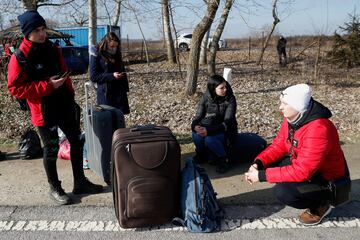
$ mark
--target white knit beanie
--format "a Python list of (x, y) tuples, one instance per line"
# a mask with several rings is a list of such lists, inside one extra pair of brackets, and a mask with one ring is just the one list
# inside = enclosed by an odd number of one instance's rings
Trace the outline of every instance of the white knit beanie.
[(280, 99), (301, 113), (307, 110), (311, 97), (311, 89), (309, 85), (305, 84), (299, 84), (288, 87), (281, 94)]

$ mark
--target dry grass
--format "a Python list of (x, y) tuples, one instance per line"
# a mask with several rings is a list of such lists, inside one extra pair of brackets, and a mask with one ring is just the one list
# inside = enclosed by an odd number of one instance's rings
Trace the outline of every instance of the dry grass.
[[(255, 65), (259, 53), (258, 49), (253, 48), (249, 59), (246, 47), (230, 51), (219, 51), (217, 57), (217, 70), (220, 75), (224, 67), (231, 67), (233, 71), (232, 86), (236, 95), (238, 104), (237, 117), (239, 124), (239, 130), (243, 132), (255, 132), (270, 140), (275, 136), (282, 118), (278, 111), (279, 95), (280, 91), (290, 85), (298, 83), (309, 83), (312, 87), (315, 98), (330, 108), (333, 113), (332, 119), (339, 131), (342, 140), (348, 142), (360, 142), (360, 81), (360, 68), (341, 69), (330, 64), (326, 58), (326, 52), (330, 43), (326, 40), (322, 46), (321, 51), (318, 76), (314, 79), (314, 64), (316, 56), (316, 46), (309, 48), (296, 58), (291, 60), (287, 67), (278, 67), (276, 51), (271, 44), (264, 56), (264, 61), (261, 66)], [(180, 57), (182, 69), (182, 74), (178, 70), (178, 66), (169, 64), (165, 61), (152, 61), (149, 65), (145, 63), (129, 65), (130, 89), (129, 98), (132, 113), (126, 119), (128, 127), (135, 124), (156, 124), (169, 126), (176, 134), (186, 151), (193, 151), (190, 135), (190, 124), (194, 114), (198, 100), (205, 88), (207, 77), (206, 66), (201, 66), (199, 73), (197, 95), (190, 97), (183, 95), (186, 83), (185, 78), (186, 74), (185, 69), (188, 53), (181, 53)], [(28, 114), (18, 110), (17, 105), (7, 92), (6, 81), (0, 81), (0, 95), (0, 139), (16, 139), (24, 129), (30, 126)], [(84, 101), (83, 83), (88, 80), (87, 74), (73, 77), (77, 100), (83, 107)], [(297, 47), (292, 49), (291, 56), (295, 56), (317, 38), (300, 38), (291, 40)], [(246, 39), (229, 44), (238, 44), (246, 46)]]

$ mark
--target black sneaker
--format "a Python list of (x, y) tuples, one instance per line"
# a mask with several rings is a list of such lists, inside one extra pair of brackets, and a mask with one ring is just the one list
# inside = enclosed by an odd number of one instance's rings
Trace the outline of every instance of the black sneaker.
[(227, 161), (223, 161), (221, 162), (220, 162), (218, 166), (216, 168), (216, 172), (221, 174), (225, 173), (229, 171), (231, 166), (229, 162)]
[(71, 203), (71, 199), (70, 198), (65, 192), (62, 188), (61, 185), (55, 185), (57, 186), (50, 185), (50, 190), (49, 194), (50, 198), (58, 204), (61, 205), (66, 205)]
[(73, 194), (94, 194), (103, 192), (103, 186), (90, 182), (86, 177), (84, 180), (78, 181), (74, 184)]

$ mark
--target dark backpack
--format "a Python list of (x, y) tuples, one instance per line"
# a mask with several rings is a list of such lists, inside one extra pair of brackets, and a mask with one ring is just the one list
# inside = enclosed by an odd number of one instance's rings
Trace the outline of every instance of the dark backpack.
[[(27, 59), (23, 52), (19, 49), (16, 49), (14, 53), (15, 57), (16, 57), (19, 64), (22, 69), (22, 71), (20, 74), (19, 78), (23, 75), (26, 70), (27, 66)], [(29, 107), (26, 99), (22, 99), (16, 98), (16, 100), (19, 104), (19, 108), (24, 111), (29, 111)]]
[(42, 156), (42, 150), (39, 136), (38, 135), (35, 130), (27, 130), (21, 137), (18, 145), (18, 149), (20, 154), (20, 158), (23, 159), (29, 159), (38, 158)]
[(182, 170), (181, 195), (181, 218), (175, 218), (173, 222), (175, 224), (179, 224), (186, 227), (191, 232), (212, 232), (220, 229), (221, 220), (223, 217), (223, 211), (219, 205), (213, 187), (205, 170), (196, 165), (192, 158), (188, 158), (185, 168)]

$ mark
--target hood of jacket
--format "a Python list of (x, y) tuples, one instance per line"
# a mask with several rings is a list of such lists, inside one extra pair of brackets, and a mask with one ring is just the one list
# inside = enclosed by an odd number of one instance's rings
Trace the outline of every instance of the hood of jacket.
[(295, 123), (294, 124), (290, 123), (289, 122), (290, 127), (296, 130), (300, 128), (304, 125), (308, 123), (317, 119), (324, 118), (330, 118), (332, 115), (331, 111), (326, 107), (319, 102), (311, 98), (309, 107), (307, 111), (305, 111), (301, 118)]

